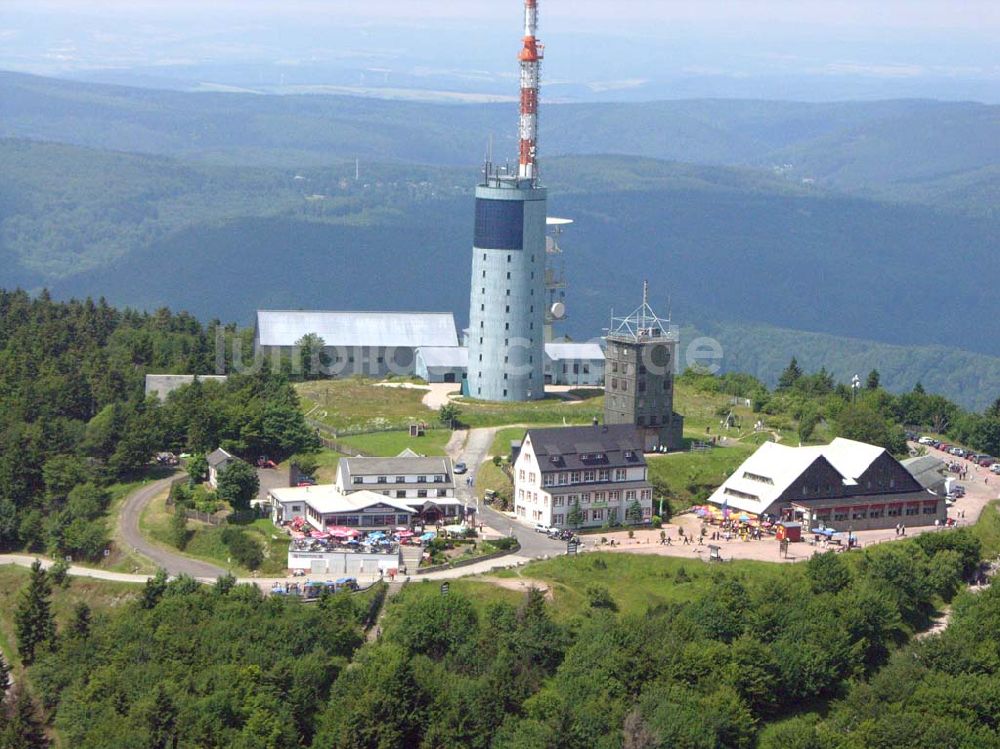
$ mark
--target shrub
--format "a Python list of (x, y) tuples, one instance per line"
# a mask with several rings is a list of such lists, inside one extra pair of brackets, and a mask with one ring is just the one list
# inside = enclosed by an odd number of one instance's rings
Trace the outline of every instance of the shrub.
[(258, 569), (263, 561), (263, 549), (245, 532), (236, 528), (226, 527), (222, 533), (222, 539), (238, 564), (252, 570)]

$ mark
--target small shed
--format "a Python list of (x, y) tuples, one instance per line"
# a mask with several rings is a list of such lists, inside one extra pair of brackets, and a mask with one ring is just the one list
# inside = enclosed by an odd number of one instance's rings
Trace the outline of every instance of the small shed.
[(237, 458), (220, 447), (207, 456), (208, 470), (208, 478), (210, 486), (214, 489), (218, 489), (218, 476)]
[(778, 541), (801, 542), (802, 538), (802, 527), (801, 523), (787, 522), (779, 522), (776, 527), (776, 536)]

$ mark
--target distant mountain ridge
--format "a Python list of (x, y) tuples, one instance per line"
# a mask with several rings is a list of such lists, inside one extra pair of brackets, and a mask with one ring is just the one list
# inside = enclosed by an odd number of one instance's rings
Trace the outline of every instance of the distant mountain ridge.
[[(812, 180), (824, 187), (882, 197), (923, 200), (952, 197), (949, 208), (994, 213), (995, 203), (954, 199), (955, 180), (979, 178), (996, 190), (1000, 179), (990, 168), (1000, 166), (1000, 107), (966, 102), (903, 100), (875, 102), (811, 103), (734, 100), (686, 100), (646, 103), (546, 104), (541, 133), (544, 156), (616, 153), (695, 163), (777, 169), (793, 181)], [(6, 115), (0, 122), (0, 137), (24, 137), (100, 148), (244, 165), (318, 165), (356, 159), (474, 167), (480, 163), (492, 135), (495, 155), (516, 154), (515, 105), (445, 105), (337, 96), (268, 96), (234, 93), (187, 93), (74, 82), (0, 71), (0, 102)]]
[[(660, 309), (672, 306), (678, 322), (712, 332), (727, 348), (727, 365), (771, 380), (792, 355), (836, 372), (877, 367), (893, 389), (908, 389), (918, 379), (970, 406), (980, 407), (1000, 393), (997, 278), (1000, 271), (1000, 165), (992, 135), (1000, 108), (934, 102), (810, 105), (775, 102), (692, 101), (633, 105), (578, 105), (546, 109), (546, 154), (565, 147), (571, 154), (543, 160), (543, 177), (551, 192), (551, 213), (576, 219), (564, 241), (569, 285), (567, 333), (580, 340), (600, 335), (610, 312), (635, 305), (642, 279), (651, 280)], [(509, 107), (428, 105), (343, 97), (272, 97), (164, 92), (84, 84), (0, 73), (1, 134), (0, 167), (0, 286), (50, 287), (56, 296), (105, 296), (116, 304), (190, 310), (201, 317), (248, 322), (255, 307), (319, 307), (453, 310), (460, 322), (467, 318), (471, 196), (485, 132), (511, 131)], [(678, 156), (674, 162), (646, 155), (586, 153), (590, 149), (612, 150), (617, 147)], [(803, 179), (810, 164), (826, 178)], [(949, 132), (964, 136), (948, 149)]]

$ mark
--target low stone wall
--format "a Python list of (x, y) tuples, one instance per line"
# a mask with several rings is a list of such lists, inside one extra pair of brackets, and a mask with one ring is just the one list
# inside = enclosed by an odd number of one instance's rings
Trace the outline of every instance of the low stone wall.
[(439, 571), (460, 568), (481, 562), (499, 558), (517, 553), (522, 548), (518, 545), (510, 549), (495, 552), (486, 555), (464, 559), (449, 563), (427, 567), (418, 568), (414, 574), (418, 575)]

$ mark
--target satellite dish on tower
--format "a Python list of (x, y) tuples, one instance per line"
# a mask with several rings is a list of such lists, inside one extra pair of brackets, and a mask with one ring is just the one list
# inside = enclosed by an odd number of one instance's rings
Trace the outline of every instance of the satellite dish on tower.
[(560, 320), (564, 318), (566, 314), (566, 305), (562, 302), (555, 302), (551, 307), (550, 311), (552, 318), (556, 320)]

